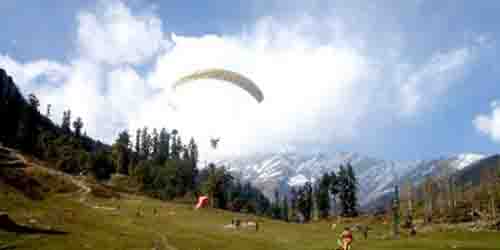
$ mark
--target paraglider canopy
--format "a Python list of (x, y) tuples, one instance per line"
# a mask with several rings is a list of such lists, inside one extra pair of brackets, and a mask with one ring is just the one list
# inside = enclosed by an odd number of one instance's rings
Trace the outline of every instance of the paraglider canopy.
[(218, 68), (210, 68), (200, 70), (188, 72), (184, 75), (180, 75), (172, 84), (168, 105), (174, 110), (178, 120), (187, 123), (186, 127), (191, 127), (195, 131), (198, 121), (203, 122), (203, 131), (197, 137), (204, 136), (211, 137), (205, 142), (209, 142), (212, 149), (212, 154), (216, 154), (215, 149), (220, 148), (219, 136), (234, 132), (229, 129), (229, 127), (238, 123), (233, 122), (243, 120), (251, 108), (256, 108), (260, 105), (255, 105), (254, 99), (260, 104), (265, 98), (260, 88), (250, 79), (242, 74), (227, 70)]
[(200, 196), (198, 199), (198, 201), (196, 205), (196, 209), (203, 208), (201, 207), (205, 207), (209, 204), (208, 203), (209, 200), (207, 196)]
[(215, 69), (207, 69), (194, 72), (181, 78), (175, 82), (172, 88), (174, 90), (178, 87), (192, 81), (204, 79), (211, 79), (220, 80), (231, 83), (236, 86), (246, 91), (259, 102), (259, 103), (263, 101), (264, 97), (262, 92), (258, 86), (254, 82), (248, 78), (238, 73), (232, 71), (221, 69)]

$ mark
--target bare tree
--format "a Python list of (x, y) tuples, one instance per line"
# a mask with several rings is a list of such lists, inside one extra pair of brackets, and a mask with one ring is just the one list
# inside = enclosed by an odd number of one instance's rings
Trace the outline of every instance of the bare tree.
[(407, 202), (407, 209), (405, 222), (402, 226), (409, 228), (413, 225), (413, 208), (414, 192), (412, 183), (409, 180), (403, 187), (402, 193), (401, 193), (403, 202), (405, 199)]
[(490, 217), (495, 218), (496, 218), (495, 190), (497, 178), (495, 169), (486, 169), (486, 168), (481, 170), (480, 175), (480, 179), (481, 189), (485, 189), (487, 194), (488, 200), (488, 205), (487, 205), (489, 212)]
[(436, 202), (439, 192), (438, 187), (434, 178), (430, 177), (425, 181), (424, 186), (424, 194), (425, 209), (424, 207), (425, 213), (425, 222), (428, 223), (432, 222), (433, 212), (436, 206)]
[(454, 177), (455, 176), (450, 176), (448, 179), (449, 201), (449, 208), (452, 210), (456, 209), (457, 205), (457, 188), (456, 181)]
[(424, 219), (425, 223), (429, 223), (431, 222), (432, 214), (432, 201), (431, 203), (432, 197), (431, 199), (432, 193), (432, 181), (429, 177), (425, 182), (424, 187), (424, 209), (425, 217)]

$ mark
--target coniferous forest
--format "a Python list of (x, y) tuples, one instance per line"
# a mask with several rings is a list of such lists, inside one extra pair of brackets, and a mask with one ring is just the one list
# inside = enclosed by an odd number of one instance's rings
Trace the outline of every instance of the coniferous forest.
[(347, 217), (355, 217), (358, 215), (357, 198), (357, 193), (358, 183), (351, 164), (345, 166), (341, 165), (338, 172), (325, 173), (316, 183), (306, 182), (303, 186), (292, 187), (288, 195), (284, 194), (280, 194), (278, 190), (275, 191), (272, 207), (272, 217), (286, 221), (305, 222), (315, 219), (326, 219), (333, 215)]

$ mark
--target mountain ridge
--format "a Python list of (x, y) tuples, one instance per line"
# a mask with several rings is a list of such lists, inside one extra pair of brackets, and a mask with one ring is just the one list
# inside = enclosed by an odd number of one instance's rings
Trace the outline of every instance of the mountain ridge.
[(271, 200), (276, 189), (285, 194), (291, 187), (302, 185), (307, 181), (314, 182), (324, 173), (338, 170), (340, 165), (351, 163), (358, 178), (359, 186), (359, 199), (361, 208), (368, 206), (386, 193), (390, 192), (396, 183), (401, 185), (405, 182), (409, 181), (418, 186), (426, 177), (435, 176), (456, 172), (487, 157), (488, 155), (476, 153), (464, 153), (448, 156), (444, 156), (431, 160), (405, 161), (388, 161), (362, 155), (358, 153), (341, 152), (327, 153), (323, 152), (307, 153), (300, 153), (292, 151), (281, 151), (276, 153), (259, 153), (251, 155), (235, 157), (230, 157), (216, 161), (216, 164), (226, 166), (230, 172), (242, 181), (250, 183), (260, 189)]

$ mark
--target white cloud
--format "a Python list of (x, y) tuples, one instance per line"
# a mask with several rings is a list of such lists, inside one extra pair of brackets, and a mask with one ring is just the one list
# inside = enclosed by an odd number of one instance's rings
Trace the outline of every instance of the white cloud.
[(472, 62), (477, 52), (474, 46), (455, 49), (445, 53), (439, 51), (433, 55), (428, 62), (423, 65), (414, 68), (411, 72), (407, 74), (400, 87), (400, 100), (402, 104), (402, 115), (411, 115), (431, 104), (434, 99), (446, 92), (456, 80), (462, 77), (468, 64)]
[(479, 133), (489, 136), (492, 140), (496, 142), (500, 142), (500, 104), (496, 101), (491, 102), (491, 109), (492, 109), (490, 114), (481, 114), (476, 117), (473, 121), (473, 123)]
[[(392, 122), (402, 114), (412, 116), (427, 108), (459, 79), (477, 53), (477, 45), (467, 45), (441, 53), (434, 53), (424, 65), (408, 63), (402, 52), (390, 47), (388, 58), (376, 58), (365, 53), (369, 42), (351, 38), (345, 32), (341, 20), (334, 18), (319, 21), (310, 16), (284, 21), (269, 16), (256, 21), (254, 27), (239, 34), (228, 34), (193, 36), (165, 35), (160, 19), (152, 13), (137, 16), (123, 3), (115, 1), (78, 14), (79, 23), (77, 44), (78, 56), (68, 64), (43, 60), (24, 64), (19, 63), (7, 56), (0, 57), (0, 62), (22, 87), (29, 86), (39, 95), (42, 103), (53, 103), (55, 118), (58, 122), (63, 109), (71, 108), (74, 116), (82, 116), (88, 133), (110, 143), (121, 129), (129, 128), (133, 130), (141, 126), (178, 128), (183, 135), (196, 137), (206, 155), (209, 150), (208, 137), (221, 136), (221, 143), (217, 153), (223, 154), (248, 152), (282, 148), (285, 143), (290, 145), (343, 143), (358, 140), (363, 133), (377, 133), (371, 129), (381, 118)], [(170, 86), (177, 78), (194, 70), (215, 67), (224, 68), (243, 73), (255, 81), (263, 90), (266, 99), (259, 105), (244, 92), (226, 83), (207, 81), (187, 85), (174, 94), (170, 90)], [(143, 65), (153, 60), (154, 66), (141, 75), (134, 67)], [(174, 101), (180, 109), (175, 113), (168, 105)], [(50, 76), (35, 85), (38, 74)]]
[(55, 84), (64, 81), (70, 70), (70, 67), (59, 63), (48, 60), (39, 60), (23, 64), (16, 61), (7, 55), (0, 55), (0, 62), (2, 66), (7, 69), (10, 75), (14, 78), (16, 82), (24, 91), (29, 93), (38, 87), (33, 85), (40, 81), (46, 83)]
[(154, 56), (160, 51), (169, 47), (169, 42), (164, 37), (161, 20), (155, 16), (149, 15), (133, 15), (128, 7), (123, 3), (118, 1), (114, 1), (110, 4), (102, 1), (95, 12), (84, 11), (79, 14), (78, 41), (81, 52), (84, 56), (99, 62), (105, 62), (114, 65), (125, 63), (136, 64), (143, 63)]

